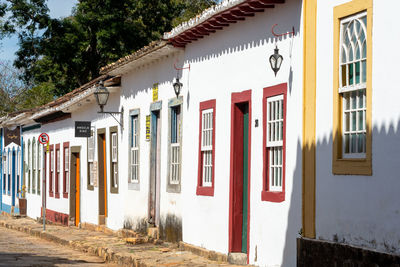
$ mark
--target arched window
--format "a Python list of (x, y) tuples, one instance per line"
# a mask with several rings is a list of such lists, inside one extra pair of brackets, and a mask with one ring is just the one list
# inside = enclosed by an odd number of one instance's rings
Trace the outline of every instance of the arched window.
[(342, 118), (343, 157), (348, 158), (365, 158), (366, 148), (366, 97), (367, 63), (367, 18), (366, 11), (341, 20), (340, 31), (340, 50), (339, 93), (341, 94), (343, 102), (342, 113)]

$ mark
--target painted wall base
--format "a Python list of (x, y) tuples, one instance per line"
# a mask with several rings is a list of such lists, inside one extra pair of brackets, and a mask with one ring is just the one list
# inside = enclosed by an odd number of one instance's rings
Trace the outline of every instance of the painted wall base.
[(54, 223), (61, 224), (67, 226), (68, 226), (69, 220), (69, 215), (67, 214), (62, 213), (47, 209), (46, 210), (46, 220), (47, 220)]
[(16, 206), (11, 206), (7, 204), (2, 203), (0, 211), (1, 211), (5, 212), (11, 215), (19, 215), (19, 208), (15, 207)]
[(337, 266), (374, 266), (378, 267), (395, 266), (399, 266), (400, 260), (400, 255), (384, 253), (340, 243), (303, 238), (297, 238), (297, 267), (304, 267)]

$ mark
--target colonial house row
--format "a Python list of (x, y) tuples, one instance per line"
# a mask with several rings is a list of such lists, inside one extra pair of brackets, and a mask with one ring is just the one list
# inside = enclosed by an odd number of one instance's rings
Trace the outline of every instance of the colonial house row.
[[(310, 0), (227, 0), (165, 34), (163, 39), (102, 68), (102, 76), (41, 107), (1, 117), (1, 211), (17, 214), (26, 207), (27, 217), (40, 218), (44, 206), (48, 220), (68, 225), (96, 224), (113, 229), (158, 227), (162, 237), (172, 241), (182, 240), (187, 243), (226, 254), (238, 252), (247, 263), (267, 266), (323, 266), (328, 258), (337, 263), (353, 256), (330, 253), (336, 249), (352, 245), (396, 255), (400, 253), (398, 177), (400, 139), (398, 135), (399, 106), (393, 103), (396, 97), (394, 65), (399, 56), (391, 52), (392, 64), (385, 56), (385, 51), (393, 51), (400, 43), (400, 37), (393, 35), (385, 25), (396, 25), (394, 12), (400, 4), (394, 1), (344, 0), (335, 2)], [(86, 128), (89, 121), (91, 126), (85, 130), (89, 137), (79, 137), (82, 122)], [(319, 256), (311, 252), (318, 247)], [(41, 145), (48, 137), (49, 145)]]

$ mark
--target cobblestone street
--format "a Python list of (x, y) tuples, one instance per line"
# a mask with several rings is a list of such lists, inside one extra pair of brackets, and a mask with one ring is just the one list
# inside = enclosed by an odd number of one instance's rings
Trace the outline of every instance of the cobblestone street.
[(25, 266), (72, 266), (115, 267), (118, 265), (106, 263), (100, 257), (88, 255), (84, 253), (59, 245), (55, 243), (40, 239), (21, 232), (0, 227), (0, 266), (5, 266), (9, 267), (16, 266), (20, 267)]

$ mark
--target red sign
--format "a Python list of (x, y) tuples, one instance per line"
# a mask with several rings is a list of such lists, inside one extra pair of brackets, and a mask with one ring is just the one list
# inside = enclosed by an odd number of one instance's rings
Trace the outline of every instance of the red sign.
[(41, 144), (45, 144), (49, 143), (49, 136), (45, 133), (41, 133), (38, 139), (38, 140)]

